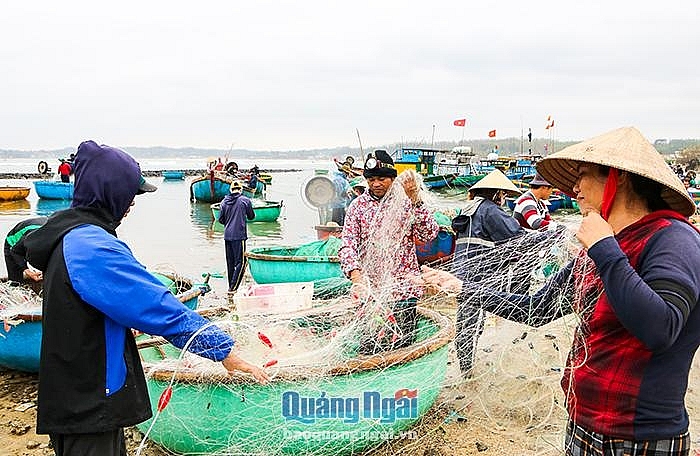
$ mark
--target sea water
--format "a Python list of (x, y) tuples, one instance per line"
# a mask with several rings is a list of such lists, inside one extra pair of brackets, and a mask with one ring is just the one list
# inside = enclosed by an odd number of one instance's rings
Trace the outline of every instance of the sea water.
[[(151, 270), (173, 271), (199, 282), (205, 272), (224, 276), (209, 280), (215, 290), (226, 290), (226, 268), (223, 235), (221, 224), (215, 224), (209, 204), (190, 202), (190, 179), (167, 181), (160, 177), (150, 177), (146, 179), (158, 187), (157, 192), (136, 196), (134, 205), (117, 230), (118, 237), (126, 242), (137, 259)], [(239, 165), (243, 169), (256, 163), (263, 170), (298, 170), (286, 172), (273, 172), (272, 185), (268, 186), (266, 200), (283, 201), (283, 209), (277, 222), (247, 223), (249, 238), (246, 245), (247, 251), (257, 247), (293, 246), (318, 240), (314, 225), (319, 224), (318, 211), (304, 202), (302, 194), (305, 182), (313, 177), (316, 169), (334, 169), (332, 160), (298, 160), (262, 159), (258, 160), (240, 160)], [(31, 180), (14, 180), (0, 180), (0, 186), (27, 186), (32, 188), (27, 200), (0, 204), (0, 233), (3, 238), (12, 227), (21, 220), (39, 215), (47, 215), (70, 206), (70, 201), (38, 199)], [(203, 168), (201, 159), (159, 158), (139, 160), (143, 170)], [(36, 160), (10, 159), (3, 163), (2, 172), (36, 172)], [(452, 197), (435, 196), (441, 204), (456, 206), (467, 197), (463, 195)], [(0, 276), (5, 277), (7, 273), (4, 260), (0, 266)]]

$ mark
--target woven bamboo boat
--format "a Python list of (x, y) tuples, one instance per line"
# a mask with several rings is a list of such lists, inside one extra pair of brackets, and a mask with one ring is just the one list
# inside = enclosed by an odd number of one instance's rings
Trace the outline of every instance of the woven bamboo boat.
[(4, 186), (0, 188), (0, 202), (4, 202), (15, 201), (26, 199), (30, 192), (30, 187), (22, 187)]
[[(13, 316), (11, 320), (5, 320), (3, 326), (0, 330), (0, 365), (12, 369), (28, 372), (38, 372), (39, 368), (40, 351), (42, 331), (42, 320), (41, 309), (36, 309), (17, 315)], [(166, 284), (181, 302), (191, 309), (195, 309), (198, 304), (198, 298), (202, 293), (202, 289), (194, 285), (190, 280), (174, 274), (164, 273), (155, 273), (167, 277), (171, 282)]]
[(221, 201), (229, 193), (231, 184), (233, 180), (229, 175), (223, 172), (218, 172), (212, 171), (206, 175), (194, 178), (190, 183), (190, 200), (195, 201), (209, 203), (216, 203)]
[(297, 255), (297, 247), (262, 247), (244, 253), (247, 258), (250, 272), (256, 283), (261, 284), (287, 282), (310, 282), (333, 277), (344, 277), (340, 267), (340, 259), (336, 256), (307, 256)]
[(154, 418), (137, 426), (154, 442), (172, 452), (180, 454), (295, 454), (341, 456), (360, 453), (380, 444), (387, 439), (397, 438), (409, 429), (430, 409), (437, 397), (447, 369), (448, 344), (453, 336), (453, 326), (448, 318), (430, 310), (419, 308), (420, 321), (417, 342), (408, 347), (374, 355), (357, 356), (334, 366), (303, 368), (279, 367), (271, 383), (264, 385), (251, 383), (250, 377), (242, 375), (204, 374), (193, 368), (156, 368), (157, 361), (179, 357), (179, 350), (161, 340), (154, 339), (138, 342), (144, 365)]
[[(274, 222), (279, 218), (283, 205), (282, 201), (276, 202), (278, 201), (257, 200), (253, 200), (253, 211), (256, 217), (252, 220), (245, 220), (249, 223), (266, 222)], [(219, 220), (221, 203), (213, 203), (211, 207), (215, 222)]]
[(34, 181), (34, 187), (39, 198), (57, 200), (71, 200), (73, 197), (74, 186), (73, 182), (64, 182), (45, 180)]

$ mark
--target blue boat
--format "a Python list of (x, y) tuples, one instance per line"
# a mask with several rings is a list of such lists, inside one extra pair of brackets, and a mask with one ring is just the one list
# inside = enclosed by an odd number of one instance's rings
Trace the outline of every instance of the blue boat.
[(233, 181), (231, 177), (224, 173), (211, 171), (209, 174), (194, 178), (190, 184), (190, 200), (193, 201), (208, 203), (218, 203), (230, 192), (230, 186)]
[(64, 182), (45, 180), (36, 180), (34, 184), (36, 192), (39, 198), (45, 199), (64, 200), (71, 200), (73, 197), (74, 186), (73, 182), (64, 183)]
[(165, 180), (183, 180), (185, 176), (185, 175), (184, 171), (174, 170), (165, 170), (161, 172), (164, 179)]
[[(6, 320), (4, 325), (0, 329), (0, 366), (26, 372), (39, 372), (40, 352), (42, 333), (42, 316), (40, 307), (18, 315), (13, 315), (11, 319)], [(195, 285), (189, 280), (173, 274), (161, 273), (154, 273), (176, 296), (187, 307), (194, 310), (198, 305), (198, 297), (208, 288)]]

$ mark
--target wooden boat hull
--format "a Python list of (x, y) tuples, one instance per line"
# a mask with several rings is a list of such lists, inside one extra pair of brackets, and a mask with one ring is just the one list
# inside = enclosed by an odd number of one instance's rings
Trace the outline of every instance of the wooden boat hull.
[[(283, 206), (283, 202), (269, 201), (266, 200), (261, 203), (255, 202), (253, 204), (253, 210), (255, 214), (255, 218), (252, 220), (247, 220), (248, 223), (263, 222), (275, 222), (279, 217)], [(211, 204), (211, 207), (215, 222), (218, 221), (220, 210), (220, 203)]]
[(42, 180), (38, 180), (33, 183), (38, 197), (43, 199), (66, 200), (71, 200), (73, 197), (74, 186), (73, 182), (63, 183), (65, 182)]
[[(405, 348), (372, 356), (358, 356), (331, 368), (325, 375), (309, 375), (305, 369), (281, 368), (271, 383), (264, 385), (252, 384), (244, 377), (205, 376), (196, 372), (151, 371), (151, 361), (178, 356), (178, 351), (171, 346), (141, 349), (152, 408), (157, 411), (159, 399), (174, 378), (170, 403), (152, 419), (137, 426), (144, 432), (148, 432), (148, 438), (172, 452), (182, 454), (258, 454), (262, 453), (342, 456), (361, 453), (389, 439), (398, 437), (419, 421), (435, 402), (446, 374), (448, 358), (448, 344), (453, 334), (451, 322), (446, 317), (425, 309), (419, 309), (421, 315), (419, 342)], [(307, 401), (327, 399), (325, 413), (317, 406), (307, 413), (301, 411), (299, 404), (302, 399)]]
[[(14, 317), (12, 322), (0, 328), (0, 366), (12, 369), (28, 372), (38, 372), (40, 361), (40, 353), (42, 333), (42, 321), (41, 309)], [(176, 297), (190, 309), (196, 309), (199, 297), (202, 293), (202, 289), (193, 285), (190, 280), (172, 274), (160, 273), (173, 281), (174, 289), (177, 293)]]
[(190, 199), (194, 201), (209, 203), (216, 203), (221, 201), (230, 191), (231, 179), (221, 173), (217, 173), (220, 175), (211, 175), (196, 177), (190, 184)]
[(162, 172), (162, 173), (164, 180), (183, 180), (185, 176), (185, 175), (184, 171), (166, 170)]
[(291, 247), (274, 247), (272, 248), (257, 248), (245, 253), (247, 258), (250, 272), (256, 283), (261, 284), (287, 282), (310, 282), (333, 277), (344, 277), (340, 267), (339, 257), (335, 256), (294, 256), (295, 248)]
[(17, 187), (5, 186), (0, 188), (0, 202), (5, 202), (22, 200), (27, 198), (30, 192), (30, 187)]

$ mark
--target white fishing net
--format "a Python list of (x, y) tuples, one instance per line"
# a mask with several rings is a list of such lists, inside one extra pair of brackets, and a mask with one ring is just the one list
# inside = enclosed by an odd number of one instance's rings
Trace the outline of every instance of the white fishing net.
[[(579, 249), (570, 231), (560, 230), (517, 237), (477, 254), (458, 253), (451, 260), (432, 266), (449, 271), (469, 283), (468, 292), (458, 296), (438, 289), (420, 299), (417, 329), (408, 333), (398, 317), (402, 309), (396, 305), (397, 297), (421, 282), (418, 276), (398, 282), (393, 273), (398, 267), (397, 245), (409, 225), (402, 207), (406, 197), (400, 186), (395, 186), (383, 200), (380, 212), (365, 236), (365, 253), (361, 259), (366, 278), (362, 287), (353, 287), (349, 295), (317, 303), (309, 310), (288, 314), (251, 315), (229, 310), (211, 317), (213, 322), (233, 335), (239, 357), (266, 367), (273, 380), (263, 387), (238, 374), (228, 378), (221, 365), (156, 342), (142, 350), (157, 416), (140, 428), (144, 432), (143, 449), (150, 438), (172, 453), (231, 454), (429, 454), (446, 445), (445, 429), (456, 429), (483, 451), (478, 435), (489, 434), (509, 443), (523, 454), (562, 454), (563, 429), (566, 421), (560, 379), (579, 318), (570, 311), (576, 288), (570, 278), (557, 287), (545, 302), (516, 313), (503, 292), (533, 293), (575, 257)], [(459, 315), (457, 342), (472, 345), (470, 369), (462, 373), (451, 330)], [(227, 307), (225, 303), (209, 295), (207, 305)], [(425, 190), (420, 194), (429, 207), (435, 202)], [(406, 336), (413, 342), (408, 347), (398, 348)], [(577, 260), (575, 268), (587, 268), (589, 263)], [(470, 309), (470, 319), (464, 318), (464, 309)]]

